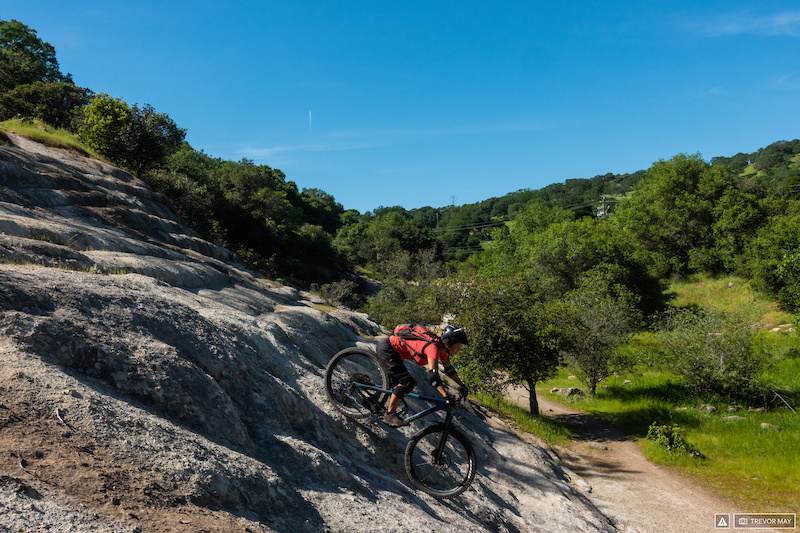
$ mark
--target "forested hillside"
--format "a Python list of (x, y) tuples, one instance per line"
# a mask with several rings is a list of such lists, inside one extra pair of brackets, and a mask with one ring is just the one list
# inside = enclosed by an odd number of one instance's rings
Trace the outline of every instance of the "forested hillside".
[[(524, 276), (538, 294), (560, 294), (579, 287), (588, 273), (604, 266), (607, 277), (633, 291), (643, 313), (650, 313), (660, 302), (658, 282), (697, 272), (734, 273), (753, 280), (753, 284), (791, 310), (800, 304), (797, 195), (800, 185), (800, 141), (779, 141), (750, 153), (704, 159), (699, 155), (678, 154), (632, 174), (608, 173), (585, 179), (571, 179), (536, 190), (524, 189), (471, 205), (430, 207), (408, 210), (400, 206), (379, 207), (366, 214), (347, 209), (320, 189), (300, 189), (279, 170), (247, 160), (225, 161), (192, 148), (185, 140), (186, 131), (148, 104), (131, 106), (120, 98), (75, 85), (70, 75), (61, 72), (54, 48), (21, 22), (0, 20), (0, 120), (6, 120), (5, 127), (45, 136), (56, 130), (73, 137), (75, 144), (129, 170), (168, 197), (199, 236), (230, 249), (255, 269), (300, 285), (323, 284), (332, 301), (365, 308), (388, 323), (404, 315), (425, 316), (418, 303), (430, 281), (468, 271), (487, 277), (515, 273)], [(382, 293), (365, 301), (352, 272), (361, 270), (385, 284)]]

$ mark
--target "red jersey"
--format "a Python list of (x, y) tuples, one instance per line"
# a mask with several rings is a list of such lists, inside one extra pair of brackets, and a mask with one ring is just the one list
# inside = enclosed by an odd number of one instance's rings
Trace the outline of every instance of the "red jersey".
[(428, 365), (428, 357), (438, 361), (440, 358), (440, 353), (446, 353), (441, 342), (411, 339), (403, 339), (394, 335), (389, 337), (390, 344), (395, 352), (404, 360), (415, 360), (419, 365), (424, 366)]

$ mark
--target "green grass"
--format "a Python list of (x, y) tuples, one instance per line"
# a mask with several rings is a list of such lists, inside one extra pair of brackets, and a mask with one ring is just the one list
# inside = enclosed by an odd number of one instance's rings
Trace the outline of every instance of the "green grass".
[[(83, 155), (97, 159), (103, 159), (99, 154), (83, 145), (74, 134), (62, 129), (57, 129), (42, 122), (37, 120), (26, 120), (12, 119), (0, 123), (0, 128), (6, 131), (15, 133), (21, 136), (52, 147), (65, 149), (76, 152)], [(4, 133), (3, 137), (7, 137)]]
[[(740, 406), (737, 412), (728, 412), (728, 402), (718, 400), (710, 402), (718, 409), (712, 413), (703, 412), (698, 407), (708, 400), (693, 397), (678, 377), (657, 370), (640, 368), (636, 371), (608, 379), (594, 397), (579, 397), (568, 402), (561, 395), (548, 393), (552, 387), (577, 387), (577, 382), (568, 379), (569, 369), (562, 369), (558, 376), (541, 387), (540, 394), (557, 401), (562, 401), (611, 423), (637, 440), (647, 458), (655, 463), (685, 472), (750, 511), (794, 511), (800, 496), (800, 416), (785, 408), (761, 412), (748, 412), (748, 406)], [(673, 454), (645, 439), (648, 429), (653, 422), (663, 425), (677, 425), (684, 430), (690, 449), (699, 451), (704, 458), (698, 459), (686, 454)], [(800, 391), (800, 358), (782, 360), (773, 371), (774, 376), (780, 376), (781, 385)], [(779, 431), (762, 429), (761, 422), (781, 427)], [(728, 416), (741, 416), (746, 420), (726, 421)], [(631, 384), (623, 385), (624, 380), (630, 380)]]
[(534, 434), (551, 445), (557, 445), (566, 446), (575, 435), (567, 426), (558, 421), (542, 416), (531, 415), (529, 411), (504, 400), (487, 395), (477, 394), (473, 398), (513, 422), (520, 430)]
[[(740, 412), (735, 413), (719, 412), (706, 416), (701, 427), (688, 429), (686, 439), (706, 456), (697, 464), (676, 464), (677, 468), (695, 475), (706, 483), (749, 507), (754, 511), (762, 509), (766, 511), (796, 511), (800, 495), (800, 418), (787, 409), (766, 413)], [(723, 419), (733, 413), (746, 419), (730, 423)], [(762, 428), (760, 423), (768, 423), (782, 428), (777, 431)]]
[[(683, 385), (679, 377), (669, 373), (643, 367), (639, 367), (618, 376), (611, 376), (601, 383), (594, 397), (584, 396), (573, 396), (568, 399), (558, 394), (548, 392), (553, 388), (582, 387), (580, 382), (568, 378), (575, 370), (568, 368), (562, 368), (556, 377), (544, 383), (538, 393), (553, 400), (572, 405), (607, 421), (635, 438), (644, 438), (652, 422), (657, 421), (662, 424), (677, 424), (681, 426), (695, 426), (699, 424), (699, 418), (687, 408), (692, 403), (690, 391)], [(626, 385), (626, 381), (632, 382)]]
[(733, 276), (729, 276), (714, 278), (707, 275), (695, 275), (684, 281), (673, 285), (667, 293), (672, 297), (670, 304), (676, 307), (683, 307), (694, 306), (722, 311), (732, 312), (744, 309), (752, 309), (760, 318), (761, 329), (767, 330), (780, 325), (793, 323), (795, 316), (790, 313), (781, 310), (771, 301), (758, 297), (751, 288), (749, 281)]
[[(779, 325), (795, 324), (796, 317), (782, 311), (753, 292), (746, 281), (734, 277), (720, 278), (697, 276), (671, 287), (673, 306), (696, 306), (726, 311), (753, 309), (761, 317), (757, 343), (774, 356), (774, 364), (760, 377), (770, 390), (780, 390), (795, 412), (769, 393), (772, 404), (768, 411), (750, 411), (764, 406), (764, 402), (754, 401), (752, 405), (736, 405), (737, 411), (729, 411), (730, 402), (723, 398), (697, 398), (679, 376), (657, 366), (659, 345), (657, 333), (640, 333), (621, 349), (630, 358), (649, 363), (608, 378), (600, 384), (594, 397), (580, 396), (567, 398), (548, 392), (554, 387), (584, 387), (580, 382), (568, 377), (578, 373), (575, 369), (561, 368), (556, 377), (539, 386), (539, 394), (590, 413), (613, 424), (638, 441), (647, 458), (657, 464), (684, 472), (736, 503), (740, 509), (755, 512), (783, 511), (796, 513), (800, 499), (800, 336), (785, 326), (780, 332), (770, 331)], [(685, 453), (671, 453), (646, 438), (649, 427), (654, 422), (660, 425), (677, 425), (682, 429), (690, 450), (699, 451), (703, 457), (697, 458)], [(704, 402), (716, 406), (716, 412), (708, 413), (698, 409)], [(762, 423), (778, 426), (778, 431), (761, 428)], [(725, 419), (736, 415), (745, 419), (733, 421)]]

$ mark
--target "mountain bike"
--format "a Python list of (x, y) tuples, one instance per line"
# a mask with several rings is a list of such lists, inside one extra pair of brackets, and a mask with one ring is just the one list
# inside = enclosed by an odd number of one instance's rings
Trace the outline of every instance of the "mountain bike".
[[(409, 479), (416, 488), (438, 499), (455, 497), (465, 491), (473, 481), (476, 471), (476, 457), (470, 441), (453, 426), (455, 399), (433, 398), (409, 392), (406, 397), (420, 400), (432, 405), (416, 413), (408, 413), (403, 402), (397, 414), (411, 423), (440, 410), (445, 413), (445, 421), (428, 426), (411, 438), (406, 447), (404, 455), (404, 466)], [(328, 398), (339, 411), (351, 418), (379, 417), (386, 411), (386, 404), (392, 393), (388, 376), (374, 352), (358, 348), (348, 348), (337, 353), (328, 364), (325, 373), (325, 388)]]

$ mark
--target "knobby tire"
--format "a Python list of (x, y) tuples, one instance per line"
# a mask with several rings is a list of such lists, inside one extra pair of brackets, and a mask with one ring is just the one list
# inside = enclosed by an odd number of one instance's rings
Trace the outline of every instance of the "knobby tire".
[(444, 424), (437, 424), (428, 427), (411, 439), (406, 447), (404, 461), (406, 473), (414, 486), (437, 499), (452, 498), (464, 492), (470, 485), (476, 473), (476, 460), (474, 450), (466, 437), (454, 428), (450, 428), (443, 454), (437, 464), (433, 458), (445, 428)]
[(325, 388), (328, 398), (337, 409), (348, 417), (359, 419), (378, 414), (384, 409), (388, 398), (387, 394), (356, 387), (354, 383), (364, 383), (387, 389), (389, 381), (387, 374), (378, 360), (374, 352), (359, 348), (348, 348), (337, 353), (328, 364), (325, 373)]

